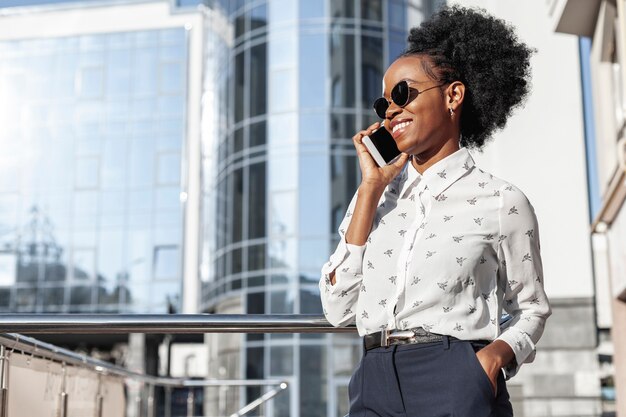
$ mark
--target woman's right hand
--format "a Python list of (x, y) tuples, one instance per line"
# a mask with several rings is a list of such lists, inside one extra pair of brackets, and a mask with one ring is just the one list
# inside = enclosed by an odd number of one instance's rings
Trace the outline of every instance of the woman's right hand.
[(408, 160), (409, 155), (404, 153), (392, 164), (380, 168), (362, 142), (363, 137), (369, 135), (382, 125), (377, 121), (366, 129), (361, 131), (354, 135), (352, 139), (358, 155), (362, 178), (362, 184), (376, 189), (383, 190), (400, 172)]

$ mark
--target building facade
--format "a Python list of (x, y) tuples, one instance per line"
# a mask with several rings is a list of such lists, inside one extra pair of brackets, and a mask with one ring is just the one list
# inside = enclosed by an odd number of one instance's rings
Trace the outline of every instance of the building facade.
[(624, 0), (610, 1), (599, 0), (590, 2), (552, 1), (551, 7), (554, 31), (561, 33), (575, 35), (582, 37), (581, 48), (585, 53), (581, 65), (586, 72), (590, 109), (585, 109), (594, 122), (589, 127), (589, 142), (587, 148), (587, 156), (589, 169), (590, 195), (594, 208), (590, 223), (590, 229), (593, 246), (598, 312), (597, 321), (600, 334), (603, 340), (599, 353), (604, 370), (603, 377), (603, 388), (607, 400), (614, 400), (616, 416), (626, 416), (626, 332), (623, 327), (626, 320), (626, 254), (624, 201), (626, 197), (626, 153), (624, 131), (626, 116), (626, 52), (625, 45), (626, 15)]

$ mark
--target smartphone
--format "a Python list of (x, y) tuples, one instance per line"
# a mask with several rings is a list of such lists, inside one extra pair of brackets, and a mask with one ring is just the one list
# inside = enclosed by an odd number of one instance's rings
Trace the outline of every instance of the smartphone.
[(364, 136), (362, 142), (366, 147), (378, 165), (381, 167), (388, 165), (393, 162), (401, 153), (397, 148), (396, 143), (391, 134), (382, 126), (381, 127), (368, 136)]

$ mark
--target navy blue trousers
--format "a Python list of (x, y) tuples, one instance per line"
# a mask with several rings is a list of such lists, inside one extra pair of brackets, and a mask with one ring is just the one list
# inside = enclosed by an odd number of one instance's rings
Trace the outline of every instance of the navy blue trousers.
[(399, 345), (377, 348), (364, 352), (361, 360), (351, 378), (349, 385), (350, 408), (349, 417), (513, 417), (513, 412), (503, 373), (499, 374), (497, 382), (497, 395), (495, 395), (488, 377), (474, 353), (485, 346), (485, 342), (454, 340), (445, 336), (443, 342)]

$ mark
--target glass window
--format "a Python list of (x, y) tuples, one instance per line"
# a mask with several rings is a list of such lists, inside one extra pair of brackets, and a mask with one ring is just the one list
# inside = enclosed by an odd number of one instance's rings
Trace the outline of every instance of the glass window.
[(180, 189), (177, 187), (158, 187), (156, 193), (156, 210), (178, 210), (180, 207)]
[(87, 305), (92, 304), (92, 286), (72, 286), (70, 292), (70, 305)]
[[(285, 113), (287, 114), (274, 115), (270, 116), (268, 128), (269, 144), (272, 147), (282, 147), (280, 146), (295, 144), (298, 136), (295, 134), (297, 127), (297, 115), (294, 113)], [(272, 160), (275, 158), (269, 158)]]
[(176, 278), (180, 277), (180, 255), (178, 246), (156, 246), (154, 249), (154, 256), (153, 260), (154, 270), (154, 279), (163, 279)]
[(253, 245), (248, 247), (248, 265), (247, 270), (252, 271), (265, 269), (265, 264), (266, 246), (263, 244), (259, 245)]
[(326, 350), (321, 346), (300, 346), (300, 416), (317, 416), (326, 415), (327, 399)]
[(325, 107), (327, 104), (326, 95), (327, 97), (327, 79), (328, 57), (326, 34), (308, 34), (302, 33), (300, 36), (300, 85), (299, 94), (301, 107)]
[[(323, 311), (322, 307), (319, 293), (319, 289), (315, 288), (316, 289), (302, 289), (300, 292), (300, 314), (322, 314)], [(321, 263), (320, 266), (321, 269)]]
[(294, 271), (297, 267), (297, 251), (298, 245), (296, 239), (272, 239), (269, 244), (269, 256), (270, 268), (293, 269)]
[(293, 157), (276, 156), (275, 158), (270, 158), (269, 167), (269, 187), (270, 191), (281, 190), (295, 190), (297, 187), (297, 175), (288, 175), (297, 172), (297, 158)]
[[(300, 239), (299, 244), (299, 267), (301, 271), (306, 270), (310, 270), (319, 271), (324, 263), (328, 261), (328, 254), (331, 253), (328, 240), (325, 238), (323, 239)], [(317, 232), (317, 234), (321, 234), (326, 231), (326, 227), (323, 229)], [(316, 280), (319, 280), (319, 274), (315, 273)]]
[(301, 19), (314, 18), (324, 18), (326, 14), (325, 11), (325, 0), (300, 0), (299, 5), (299, 11)]
[(283, 70), (273, 70), (270, 74), (270, 108), (272, 112), (282, 112), (296, 109), (297, 87), (295, 69), (285, 69)]
[(244, 51), (235, 56), (234, 65), (234, 76), (235, 74), (234, 93), (235, 99), (234, 103), (235, 107), (234, 111), (235, 117), (235, 123), (236, 123), (244, 119), (244, 104), (245, 82), (245, 70)]
[(178, 93), (182, 91), (184, 86), (184, 68), (182, 64), (178, 62), (167, 62), (160, 65), (160, 91), (163, 93)]
[(396, 60), (404, 51), (406, 46), (404, 40), (405, 39), (395, 39), (394, 37), (390, 37), (388, 44), (388, 49), (389, 59), (387, 65)]
[(361, 15), (362, 19), (378, 21), (382, 21), (382, 0), (361, 0)]
[(330, 67), (331, 91), (331, 103), (333, 107), (355, 107), (355, 53), (354, 36), (333, 32), (330, 37), (330, 54), (331, 58)]
[(293, 374), (293, 346), (272, 346), (270, 349), (270, 372), (271, 376), (289, 376)]
[(139, 137), (131, 140), (130, 145), (130, 187), (149, 186), (153, 185), (155, 176), (154, 171), (154, 141), (150, 138)]
[[(246, 358), (245, 379), (264, 379), (264, 347), (253, 347), (246, 349)], [(261, 396), (261, 387), (246, 387), (246, 402), (251, 402)]]
[[(361, 128), (356, 126), (356, 119), (355, 115), (349, 114), (331, 114), (331, 137), (334, 139), (351, 139)], [(362, 128), (366, 128), (366, 124)]]
[(269, 8), (270, 22), (272, 25), (279, 24), (284, 22), (296, 20), (297, 16), (297, 8), (298, 2), (291, 0), (269, 0)]
[(158, 184), (177, 184), (180, 180), (180, 168), (181, 158), (179, 153), (165, 153), (163, 154), (159, 154), (157, 158), (157, 178)]
[(302, 190), (299, 194), (299, 235), (306, 236), (325, 235), (329, 222), (329, 214), (327, 209), (321, 210), (319, 208), (328, 208), (330, 204), (329, 196), (330, 198), (329, 187), (330, 183), (329, 174), (329, 159), (327, 154), (321, 154), (317, 155), (303, 155), (300, 157), (299, 170), (299, 184), (298, 189)]
[(37, 288), (18, 288), (16, 296), (16, 306), (18, 309), (18, 311), (28, 311), (32, 312), (35, 311), (37, 291)]
[(85, 67), (80, 69), (79, 76), (79, 95), (83, 98), (97, 98), (103, 96), (103, 89), (104, 85), (103, 80), (104, 73), (102, 67)]
[(270, 293), (270, 314), (294, 314), (294, 291), (283, 291), (274, 291)]
[(285, 236), (294, 235), (296, 231), (296, 227), (295, 223), (296, 219), (296, 200), (297, 192), (273, 192), (270, 196), (270, 215), (271, 233), (275, 236)]
[(250, 97), (249, 101), (250, 105), (250, 117), (258, 116), (265, 113), (267, 109), (267, 43), (254, 46), (250, 50), (250, 81), (249, 85)]
[(157, 108), (157, 117), (182, 117), (183, 115), (184, 103), (182, 95), (166, 95), (158, 97)]
[(265, 292), (257, 292), (255, 293), (251, 293), (247, 294), (247, 303), (246, 310), (247, 314), (265, 314)]
[(158, 52), (157, 48), (144, 48), (140, 49), (137, 49), (134, 55), (134, 64), (133, 81), (132, 85), (133, 89), (133, 94), (137, 96), (142, 95), (153, 95), (157, 94), (158, 67), (157, 62)]
[(231, 262), (231, 271), (229, 271), (233, 274), (236, 274), (242, 272), (243, 268), (243, 250), (242, 248), (238, 248), (233, 250), (232, 249)]
[(334, 0), (330, 2), (331, 8), (331, 13), (332, 17), (338, 18), (342, 17), (346, 18), (350, 18), (355, 16), (355, 9), (354, 0)]
[(270, 68), (273, 69), (290, 68), (296, 66), (297, 52), (297, 37), (294, 30), (283, 30), (274, 30), (270, 33), (269, 52), (269, 58)]
[(249, 135), (250, 147), (260, 146), (261, 145), (265, 145), (267, 139), (266, 124), (265, 120), (251, 124), (249, 127)]
[(73, 258), (73, 279), (77, 281), (91, 281), (95, 275), (95, 249), (75, 249), (72, 254)]
[(406, 26), (406, 17), (405, 8), (402, 0), (388, 0), (388, 7), (389, 23), (391, 27), (396, 29), (405, 30)]
[(240, 152), (244, 149), (244, 129), (245, 128), (241, 127), (239, 129), (235, 130), (233, 137), (233, 152), (234, 154)]
[(82, 158), (78, 158), (76, 162), (75, 177), (75, 182), (76, 188), (83, 189), (98, 187), (99, 179), (100, 160), (96, 157), (84, 157)]
[(266, 234), (266, 163), (261, 161), (261, 163), (253, 164), (249, 166), (248, 209), (248, 239), (264, 237)]
[(232, 200), (233, 198), (232, 214), (233, 212), (232, 223), (233, 225), (231, 242), (234, 243), (243, 239), (243, 222), (244, 204), (245, 204), (243, 191), (245, 190), (243, 185), (244, 181), (243, 169), (239, 168), (232, 173), (233, 183)]
[(329, 136), (328, 121), (328, 117), (326, 113), (301, 113), (299, 117), (299, 137), (302, 142), (326, 142)]
[(240, 13), (235, 19), (235, 39), (238, 38), (244, 34), (246, 30), (245, 26), (246, 26), (245, 22), (246, 14), (242, 13)]
[(261, 28), (267, 25), (267, 5), (263, 4), (253, 8), (251, 12), (251, 31), (256, 29)]
[(381, 96), (383, 72), (382, 64), (383, 50), (382, 38), (363, 36), (361, 37), (362, 47), (362, 86), (361, 90), (362, 94), (362, 104), (363, 108), (370, 109), (374, 100)]
[(104, 142), (104, 154), (102, 160), (102, 188), (118, 188), (126, 186), (126, 171), (127, 166), (126, 151), (127, 143), (125, 139), (109, 139)]

